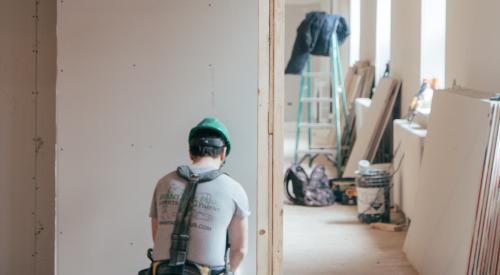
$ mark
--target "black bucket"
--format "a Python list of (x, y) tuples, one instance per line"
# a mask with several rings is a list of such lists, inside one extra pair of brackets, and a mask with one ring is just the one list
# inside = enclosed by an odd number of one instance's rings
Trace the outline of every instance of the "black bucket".
[(390, 190), (391, 174), (385, 170), (368, 168), (359, 175), (356, 179), (358, 214), (358, 219), (363, 223), (369, 224), (370, 223), (379, 222), (390, 223)]

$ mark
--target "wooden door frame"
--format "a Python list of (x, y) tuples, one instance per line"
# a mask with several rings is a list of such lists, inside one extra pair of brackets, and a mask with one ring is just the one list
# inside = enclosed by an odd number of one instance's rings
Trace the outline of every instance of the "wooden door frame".
[(257, 169), (257, 254), (256, 261), (258, 275), (283, 275), (282, 265), (283, 247), (283, 183), (284, 99), (284, 19), (285, 5), (284, 0), (259, 0), (258, 76), (258, 127), (257, 142), (258, 146)]

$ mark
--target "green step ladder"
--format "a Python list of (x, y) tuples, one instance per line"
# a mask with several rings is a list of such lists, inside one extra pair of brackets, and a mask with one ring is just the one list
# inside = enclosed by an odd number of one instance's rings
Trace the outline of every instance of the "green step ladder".
[[(309, 166), (312, 166), (313, 161), (320, 155), (324, 155), (336, 168), (338, 176), (342, 175), (344, 162), (352, 147), (351, 140), (351, 129), (349, 129), (349, 112), (347, 106), (343, 73), (340, 58), (340, 49), (336, 33), (332, 34), (332, 42), (330, 54), (330, 71), (326, 72), (311, 72), (311, 55), (307, 61), (306, 70), (301, 73), (300, 84), (300, 91), (297, 116), (296, 133), (296, 139), (294, 157), (295, 163), (301, 163), (309, 158)], [(325, 148), (312, 148), (313, 129), (327, 128), (334, 129), (336, 138), (334, 146)], [(329, 118), (329, 123), (313, 123), (312, 118), (312, 103), (320, 103), (323, 102), (329, 102), (333, 119)], [(312, 97), (312, 79), (324, 77), (329, 77), (330, 87), (330, 97)], [(308, 147), (303, 150), (299, 150), (300, 141), (302, 128), (307, 129)], [(346, 141), (342, 141), (340, 109), (340, 104), (344, 115), (345, 123), (344, 128)], [(303, 106), (305, 102), (307, 105), (307, 122), (303, 122)], [(307, 96), (304, 95), (307, 88)], [(341, 145), (346, 143), (346, 147)], [(320, 115), (318, 109), (318, 117)]]

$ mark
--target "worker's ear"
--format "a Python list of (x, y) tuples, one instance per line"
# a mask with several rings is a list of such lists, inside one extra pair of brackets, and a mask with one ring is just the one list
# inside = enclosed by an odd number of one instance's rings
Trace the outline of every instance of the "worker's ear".
[(224, 161), (226, 157), (227, 147), (225, 147), (224, 146), (223, 151), (220, 156), (220, 158), (222, 162)]

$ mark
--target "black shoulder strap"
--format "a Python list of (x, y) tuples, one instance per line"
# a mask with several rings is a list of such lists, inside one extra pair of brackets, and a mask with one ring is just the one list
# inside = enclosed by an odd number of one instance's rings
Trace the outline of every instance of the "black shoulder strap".
[(200, 174), (194, 173), (191, 170), (188, 166), (180, 166), (177, 170), (178, 177), (179, 176), (187, 181), (187, 185), (182, 196), (180, 201), (173, 232), (171, 236), (171, 241), (169, 265), (172, 267), (173, 274), (184, 275), (184, 267), (187, 260), (187, 256), (190, 237), (190, 227), (192, 215), (192, 203), (195, 196), (196, 190), (199, 183), (211, 181), (223, 174), (220, 170), (215, 170)]

